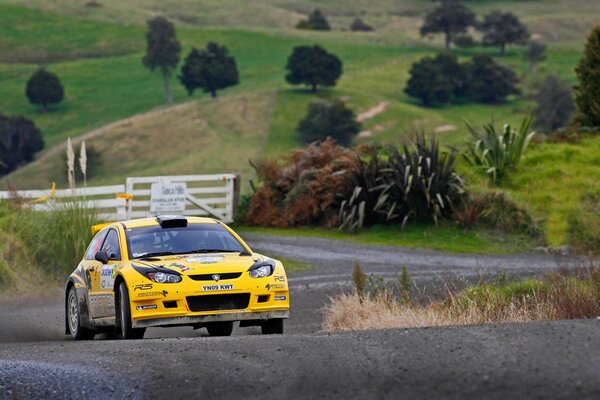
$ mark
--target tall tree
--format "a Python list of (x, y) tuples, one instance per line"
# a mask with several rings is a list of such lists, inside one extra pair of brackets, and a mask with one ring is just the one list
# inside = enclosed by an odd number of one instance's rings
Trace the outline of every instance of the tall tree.
[(43, 139), (41, 133), (32, 121), (22, 116), (8, 117), (0, 114), (0, 175), (9, 173), (21, 165), (28, 162), (32, 161), (35, 153), (43, 149), (44, 145)]
[(484, 17), (484, 21), (480, 24), (478, 28), (483, 34), (482, 41), (484, 45), (491, 46), (499, 46), (501, 54), (505, 54), (506, 46), (512, 44), (518, 44), (522, 45), (526, 44), (530, 37), (530, 33), (525, 25), (521, 23), (517, 16), (509, 12), (494, 11)]
[(299, 29), (324, 30), (331, 30), (330, 26), (325, 16), (319, 9), (315, 9), (308, 17), (306, 20), (300, 20), (296, 26)]
[(478, 102), (489, 103), (494, 103), (502, 101), (505, 97), (511, 94), (519, 94), (520, 92), (517, 86), (519, 81), (517, 76), (514, 71), (509, 68), (494, 61), (494, 59), (486, 55), (480, 55), (473, 57), (472, 61), (466, 65), (468, 78), (468, 88), (469, 96)]
[(533, 112), (535, 118), (534, 127), (542, 132), (549, 133), (567, 125), (570, 120), (572, 114), (575, 110), (575, 105), (573, 101), (570, 86), (563, 81), (557, 76), (551, 75), (547, 75), (543, 81), (536, 86), (532, 98), (536, 101), (537, 105)]
[(422, 36), (434, 33), (443, 33), (445, 36), (445, 48), (449, 51), (454, 35), (465, 33), (469, 27), (475, 25), (475, 14), (459, 0), (442, 0), (438, 6), (426, 15), (425, 20), (419, 31)]
[(170, 84), (170, 80), (172, 72), (176, 68), (180, 58), (181, 46), (176, 36), (175, 28), (173, 24), (163, 17), (156, 17), (148, 21), (148, 30), (146, 34), (147, 46), (147, 51), (142, 61), (144, 65), (152, 71), (159, 69), (164, 79), (165, 91), (165, 100), (167, 104), (171, 104), (172, 100)]
[(294, 48), (292, 53), (289, 57), (286, 67), (288, 71), (285, 78), (287, 82), (294, 85), (303, 84), (307, 85), (311, 87), (312, 92), (316, 92), (319, 86), (335, 86), (337, 79), (342, 75), (342, 63), (340, 59), (333, 54), (329, 53), (323, 48), (317, 45), (312, 46), (299, 46)]
[(575, 118), (575, 122), (584, 126), (596, 127), (600, 126), (600, 24), (592, 30), (588, 37), (583, 56), (575, 70), (579, 83), (575, 88), (575, 100), (577, 107), (577, 112)]
[(546, 45), (535, 41), (532, 41), (527, 49), (525, 53), (525, 57), (530, 64), (530, 69), (532, 73), (536, 73), (538, 63), (546, 59), (546, 55), (545, 53), (546, 49)]
[(350, 146), (353, 137), (359, 132), (361, 124), (356, 121), (355, 113), (339, 100), (328, 101), (320, 100), (316, 100), (310, 104), (307, 115), (299, 123), (297, 130), (301, 133), (303, 142), (307, 144), (316, 141), (324, 140), (330, 136), (343, 146)]
[(64, 89), (57, 75), (42, 68), (40, 68), (31, 76), (26, 85), (26, 96), (32, 104), (42, 105), (44, 113), (48, 111), (48, 105), (58, 103), (62, 101), (64, 97)]
[(212, 98), (217, 96), (217, 90), (238, 84), (239, 82), (239, 77), (235, 59), (229, 53), (226, 47), (213, 42), (209, 42), (205, 50), (198, 50), (194, 47), (187, 57), (181, 70), (180, 80), (187, 90), (189, 95), (193, 94), (194, 90), (200, 88), (205, 92), (211, 93)]

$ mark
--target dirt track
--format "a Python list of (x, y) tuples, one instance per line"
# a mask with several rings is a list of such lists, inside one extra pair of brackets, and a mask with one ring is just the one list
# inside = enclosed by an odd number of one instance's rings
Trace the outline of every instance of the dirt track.
[[(85, 343), (70, 342), (62, 332), (62, 310), (60, 299), (34, 301), (28, 305), (0, 304), (0, 368), (0, 398), (13, 398), (8, 389), (24, 398), (78, 398), (83, 390), (94, 398), (166, 397), (177, 398), (218, 397), (225, 398), (289, 397), (362, 398), (428, 398), (573, 397), (593, 397), (600, 394), (598, 321), (572, 321), (516, 325), (360, 332), (349, 334), (319, 334), (320, 312), (328, 297), (349, 286), (353, 262), (359, 260), (366, 272), (395, 279), (403, 265), (408, 266), (417, 284), (434, 286), (440, 278), (474, 278), (504, 270), (516, 274), (532, 274), (574, 262), (543, 254), (512, 256), (469, 256), (377, 246), (358, 245), (320, 239), (272, 237), (246, 234), (246, 238), (255, 250), (312, 263), (314, 269), (290, 275), (292, 314), (286, 326), (287, 334), (280, 337), (260, 336), (257, 328), (236, 328), (233, 338), (198, 337), (205, 333), (187, 328), (149, 330), (146, 340), (140, 342), (103, 340)], [(81, 374), (77, 386), (67, 376), (83, 365), (87, 374)]]

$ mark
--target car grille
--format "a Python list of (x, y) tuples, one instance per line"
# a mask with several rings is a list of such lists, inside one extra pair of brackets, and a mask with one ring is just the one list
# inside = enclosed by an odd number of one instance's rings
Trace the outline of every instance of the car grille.
[(227, 294), (209, 295), (193, 296), (187, 297), (187, 301), (189, 308), (192, 312), (210, 311), (231, 310), (245, 309), (249, 306), (250, 294), (248, 293), (241, 293), (237, 294)]
[(213, 275), (217, 275), (221, 276), (219, 280), (224, 280), (235, 279), (240, 277), (242, 273), (238, 272), (239, 273), (232, 273), (212, 274), (190, 275), (189, 276), (192, 280), (199, 281), (214, 281), (213, 276)]

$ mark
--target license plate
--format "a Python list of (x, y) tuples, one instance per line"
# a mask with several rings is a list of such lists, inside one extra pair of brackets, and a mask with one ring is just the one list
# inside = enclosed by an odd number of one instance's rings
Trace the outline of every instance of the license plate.
[(204, 285), (203, 287), (203, 291), (222, 291), (233, 290), (235, 289), (233, 284), (216, 284), (212, 285)]

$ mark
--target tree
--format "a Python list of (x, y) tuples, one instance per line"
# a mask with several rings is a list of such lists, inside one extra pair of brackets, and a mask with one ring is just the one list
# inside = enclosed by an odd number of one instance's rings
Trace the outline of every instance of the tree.
[(520, 22), (517, 16), (509, 12), (494, 11), (484, 17), (484, 21), (480, 24), (478, 28), (483, 34), (482, 43), (487, 46), (499, 46), (501, 54), (505, 54), (506, 46), (510, 44), (518, 44), (525, 45), (529, 39), (530, 34), (526, 26)]
[(32, 161), (35, 153), (43, 149), (44, 145), (42, 134), (31, 120), (21, 116), (9, 117), (0, 114), (0, 174), (6, 174), (14, 170), (22, 164)]
[(566, 126), (575, 110), (575, 106), (572, 98), (570, 86), (554, 75), (549, 75), (536, 87), (532, 98), (538, 103), (533, 112), (535, 119), (534, 127), (539, 130), (546, 133), (551, 133), (562, 127)]
[(353, 137), (359, 132), (361, 125), (356, 120), (355, 115), (351, 109), (347, 108), (343, 102), (339, 100), (328, 101), (322, 100), (318, 100), (310, 103), (307, 115), (300, 121), (297, 129), (301, 134), (303, 142), (308, 144), (317, 141), (325, 140), (327, 137), (331, 137), (344, 146), (350, 146)]
[(575, 70), (579, 83), (575, 88), (575, 100), (577, 107), (577, 111), (574, 122), (584, 126), (595, 127), (600, 126), (600, 28), (600, 24), (592, 30), (588, 37), (583, 56), (579, 62)]
[(545, 50), (546, 52), (546, 45), (535, 41), (532, 41), (527, 49), (525, 53), (525, 58), (529, 61), (531, 66), (530, 68), (532, 73), (535, 73), (537, 70), (537, 64), (542, 61), (546, 59)]
[(488, 103), (495, 103), (500, 101), (510, 94), (519, 94), (520, 92), (517, 86), (519, 81), (517, 75), (509, 68), (495, 62), (491, 57), (484, 55), (478, 55), (466, 66), (469, 85), (467, 89), (469, 97), (479, 102)]
[(288, 71), (285, 78), (287, 82), (294, 85), (303, 84), (310, 86), (312, 92), (316, 92), (319, 86), (335, 86), (337, 79), (342, 75), (342, 61), (336, 56), (328, 52), (317, 44), (313, 46), (299, 46), (294, 48), (292, 53), (289, 57), (286, 67)]
[(356, 17), (352, 23), (351, 22), (350, 29), (352, 31), (374, 31), (373, 27), (364, 22), (362, 19), (357, 17), (357, 19)]
[(64, 97), (64, 89), (57, 75), (45, 70), (44, 68), (40, 68), (30, 77), (26, 85), (26, 96), (32, 104), (38, 105), (42, 105), (44, 113), (48, 111), (48, 105), (58, 103), (62, 101)]
[(205, 50), (198, 50), (194, 47), (187, 57), (181, 71), (180, 80), (187, 90), (189, 95), (193, 94), (194, 90), (200, 88), (205, 92), (211, 93), (212, 98), (217, 97), (217, 90), (238, 84), (239, 78), (236, 62), (233, 56), (229, 55), (227, 48), (211, 41), (207, 46)]
[(146, 34), (147, 46), (147, 51), (142, 61), (144, 65), (152, 71), (159, 69), (164, 79), (165, 91), (165, 100), (167, 104), (172, 104), (172, 99), (170, 85), (170, 78), (173, 70), (176, 68), (180, 58), (181, 46), (177, 39), (174, 25), (163, 17), (156, 17), (148, 21), (148, 30)]
[(319, 9), (315, 9), (308, 17), (308, 19), (304, 20), (300, 20), (296, 26), (296, 28), (300, 29), (321, 30), (329, 30), (331, 29), (328, 22), (326, 18)]
[(421, 36), (438, 33), (444, 33), (445, 37), (445, 47), (448, 51), (455, 35), (465, 33), (468, 27), (475, 25), (475, 14), (459, 0), (442, 0), (438, 6), (426, 15), (425, 20), (420, 29)]
[(440, 54), (435, 57), (426, 57), (413, 64), (410, 71), (410, 77), (404, 92), (410, 96), (419, 98), (426, 107), (435, 104), (446, 104), (452, 102), (455, 97), (459, 97), (465, 95), (467, 78), (464, 69), (458, 62), (457, 58), (449, 54)]

